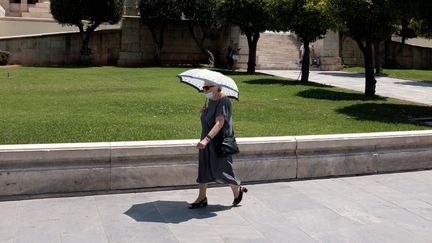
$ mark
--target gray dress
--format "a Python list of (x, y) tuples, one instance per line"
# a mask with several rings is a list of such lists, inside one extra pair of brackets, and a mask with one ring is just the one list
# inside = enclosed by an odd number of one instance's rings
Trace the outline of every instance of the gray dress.
[[(199, 165), (197, 182), (202, 183), (215, 182), (223, 184), (231, 184), (240, 185), (240, 180), (235, 177), (233, 170), (233, 163), (232, 156), (224, 157), (218, 157), (216, 153), (216, 145), (217, 137), (212, 139), (205, 148), (199, 151)], [(232, 124), (232, 112), (230, 100), (226, 97), (223, 97), (217, 101), (209, 100), (208, 106), (205, 112), (202, 113), (201, 118), (202, 131), (201, 138), (203, 140), (215, 124), (216, 117), (222, 114), (225, 118), (224, 127), (219, 131), (229, 135), (233, 133)]]

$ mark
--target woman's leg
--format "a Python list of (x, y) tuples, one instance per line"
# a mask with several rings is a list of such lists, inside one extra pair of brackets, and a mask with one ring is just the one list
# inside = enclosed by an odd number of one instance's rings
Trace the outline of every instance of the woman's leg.
[(206, 198), (206, 192), (208, 183), (200, 183), (199, 186), (199, 193), (198, 197), (195, 202), (195, 203), (200, 202), (205, 198)]
[(233, 206), (238, 206), (242, 200), (243, 198), (243, 194), (248, 192), (247, 188), (241, 186), (239, 185), (231, 184), (228, 186), (230, 186), (233, 192), (234, 196)]
[(238, 185), (233, 184), (229, 184), (229, 185), (233, 192), (234, 198), (237, 198), (239, 196), (240, 190), (240, 186)]

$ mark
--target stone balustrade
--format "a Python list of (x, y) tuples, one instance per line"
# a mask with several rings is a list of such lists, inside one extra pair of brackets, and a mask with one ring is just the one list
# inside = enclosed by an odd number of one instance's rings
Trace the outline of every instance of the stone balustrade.
[[(91, 192), (106, 192), (116, 190), (187, 186), (194, 185), (197, 173), (197, 151), (195, 147), (197, 140), (174, 140), (164, 141), (58, 144), (12, 145), (0, 145), (0, 198), (19, 195), (34, 195), (56, 193)], [(258, 182), (353, 175), (426, 169), (432, 169), (432, 130), (424, 131), (391, 132), (359, 134), (249, 138), (238, 138), (241, 153), (235, 156), (234, 166), (237, 176), (245, 182)]]

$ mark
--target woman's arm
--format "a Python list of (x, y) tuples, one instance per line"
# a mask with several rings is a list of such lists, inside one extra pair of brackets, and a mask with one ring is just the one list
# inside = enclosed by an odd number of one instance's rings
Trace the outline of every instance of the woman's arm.
[(203, 139), (197, 144), (197, 148), (200, 149), (204, 149), (206, 146), (210, 141), (212, 139), (216, 136), (223, 126), (224, 125), (225, 119), (224, 115), (220, 114), (222, 115), (217, 116), (215, 120), (215, 124), (213, 127), (204, 139)]

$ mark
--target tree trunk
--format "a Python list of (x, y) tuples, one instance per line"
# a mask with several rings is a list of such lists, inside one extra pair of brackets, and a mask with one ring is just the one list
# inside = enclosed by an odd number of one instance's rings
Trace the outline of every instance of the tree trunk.
[(391, 47), (392, 43), (391, 38), (387, 38), (385, 41), (384, 62), (384, 68), (388, 68), (393, 66), (393, 62), (391, 52)]
[(90, 65), (91, 63), (91, 53), (92, 55), (91, 49), (87, 46), (89, 46), (90, 37), (94, 30), (102, 23), (98, 21), (94, 21), (96, 22), (92, 22), (89, 24), (84, 24), (82, 21), (77, 24), (79, 28), (81, 36), (81, 41), (82, 41), (80, 53), (81, 53), (81, 63), (85, 65)]
[(395, 62), (396, 66), (397, 69), (398, 67), (399, 69), (400, 65), (397, 61), (397, 57), (401, 55), (405, 46), (405, 43), (407, 38), (404, 36), (402, 36), (401, 42), (399, 47), (397, 51), (392, 53), (395, 53), (393, 54), (393, 58)]
[(381, 56), (380, 51), (380, 42), (376, 42), (373, 44), (374, 54), (374, 60), (375, 74), (381, 74), (382, 72)]
[(214, 67), (215, 63), (215, 58), (213, 53), (208, 49), (206, 49), (207, 54), (208, 58), (209, 65), (212, 67)]
[(149, 23), (148, 26), (151, 33), (153, 39), (156, 45), (156, 48), (154, 58), (155, 65), (160, 66), (162, 65), (161, 58), (161, 54), (164, 43), (164, 34), (166, 26), (167, 25), (163, 23), (161, 24), (155, 24)]
[(195, 31), (196, 26), (194, 24), (190, 23), (189, 24), (189, 31), (198, 48), (199, 48), (201, 52), (207, 56), (208, 63), (210, 66), (214, 66), (214, 61), (215, 61), (213, 53), (208, 49), (204, 46), (205, 41), (207, 38), (207, 31), (206, 31), (198, 25), (202, 34), (202, 36), (200, 40), (199, 40)]
[(369, 97), (373, 97), (375, 94), (376, 81), (374, 77), (373, 58), (372, 49), (372, 45), (371, 41), (367, 40), (365, 46), (361, 41), (357, 40), (356, 41), (364, 56), (365, 70), (365, 76), (366, 80), (365, 87), (365, 96)]
[(304, 41), (303, 46), (304, 44), (304, 53), (302, 59), (302, 71), (301, 82), (308, 82), (309, 75), (310, 61), (310, 56), (309, 41)]
[(159, 40), (156, 53), (156, 64), (159, 66), (163, 65), (162, 64), (161, 57), (162, 51), (164, 44), (164, 34), (166, 26), (167, 25), (162, 25), (159, 31)]
[(257, 44), (260, 37), (260, 33), (258, 32), (247, 32), (245, 33), (247, 37), (249, 50), (248, 61), (247, 73), (253, 74), (254, 72), (255, 74), (256, 66), (256, 56)]
[(339, 34), (339, 56), (341, 60), (342, 64), (341, 62), (342, 66), (346, 65), (344, 63), (343, 55), (344, 49), (343, 50), (344, 45), (345, 37), (340, 31)]
[(398, 62), (397, 61), (397, 57), (401, 55), (405, 46), (406, 40), (408, 39), (409, 35), (409, 29), (408, 24), (409, 26), (409, 21), (405, 18), (403, 18), (401, 24), (402, 28), (400, 32), (401, 38), (401, 43), (397, 51), (395, 52), (393, 52), (393, 58), (396, 64), (396, 67), (399, 68), (400, 66)]
[(80, 52), (81, 56), (81, 63), (84, 65), (90, 65), (91, 63), (91, 57), (92, 51), (89, 47), (90, 33), (85, 32), (81, 35), (82, 37), (82, 43)]

